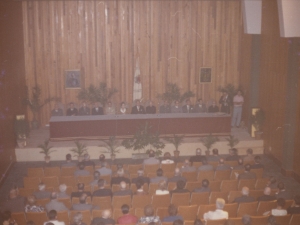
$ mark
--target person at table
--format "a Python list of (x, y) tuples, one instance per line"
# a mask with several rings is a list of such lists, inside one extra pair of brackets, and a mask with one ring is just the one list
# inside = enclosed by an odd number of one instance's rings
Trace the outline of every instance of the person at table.
[(66, 115), (69, 116), (77, 116), (78, 115), (78, 111), (77, 108), (74, 107), (74, 103), (72, 102), (71, 101), (70, 106), (67, 110), (67, 111)]
[(171, 111), (171, 113), (182, 113), (183, 111), (182, 112), (182, 107), (180, 107), (178, 99), (177, 101), (176, 99), (175, 104), (176, 105), (172, 106)]
[(57, 103), (56, 103), (53, 110), (51, 112), (51, 116), (63, 116), (63, 110), (60, 108), (59, 107)]
[(104, 113), (103, 112), (103, 108), (101, 107), (99, 102), (97, 102), (92, 110), (92, 115), (103, 115)]
[(107, 103), (107, 107), (105, 109), (105, 114), (108, 115), (115, 115), (115, 109), (110, 101)]
[(186, 106), (185, 104), (182, 108), (182, 112), (185, 113), (192, 113), (194, 110), (194, 108), (191, 104), (190, 100), (188, 98), (186, 101)]
[(165, 100), (163, 104), (164, 105), (161, 105), (159, 109), (159, 113), (171, 113), (171, 109), (170, 106), (166, 100)]
[(228, 94), (227, 91), (224, 91), (222, 96), (221, 97), (219, 101), (220, 107), (221, 105), (220, 110), (220, 112), (224, 112), (225, 113), (230, 114), (230, 99)]
[(128, 113), (127, 108), (125, 102), (121, 102), (121, 106), (119, 110), (119, 114), (124, 115)]
[(132, 108), (131, 114), (145, 114), (145, 110), (143, 106), (140, 104), (140, 100), (136, 100), (136, 105), (133, 107)]
[(210, 113), (220, 112), (219, 111), (219, 107), (216, 105), (215, 101), (213, 101), (211, 106), (209, 106), (208, 111)]
[(156, 114), (156, 107), (154, 106), (152, 101), (150, 101), (148, 106), (146, 108), (146, 114)]
[(78, 115), (82, 115), (80, 116), (86, 115), (90, 115), (90, 109), (87, 105), (86, 102), (83, 102), (82, 105), (82, 107), (80, 107)]
[(207, 109), (205, 103), (203, 103), (203, 101), (201, 98), (197, 100), (197, 102), (194, 107), (194, 113), (203, 113), (207, 111)]

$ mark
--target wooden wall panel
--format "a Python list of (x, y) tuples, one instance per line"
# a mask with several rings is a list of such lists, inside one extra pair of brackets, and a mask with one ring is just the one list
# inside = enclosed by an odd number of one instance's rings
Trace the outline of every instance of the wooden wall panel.
[[(298, 79), (298, 101), (297, 118), (296, 125), (297, 123), (297, 128), (295, 136), (295, 143), (294, 158), (294, 162), (293, 166), (294, 172), (298, 174), (298, 179), (300, 176), (300, 162), (299, 164), (300, 158), (300, 123), (300, 87), (300, 79)], [(300, 67), (300, 60), (299, 62), (299, 69)]]
[[(119, 91), (113, 100), (116, 104), (122, 101), (132, 102), (133, 75), (138, 61), (140, 70), (143, 89), (143, 100), (156, 99), (157, 94), (164, 92), (167, 82), (176, 82), (183, 91), (190, 90), (196, 93), (196, 98), (201, 97), (206, 101), (212, 99), (219, 99), (220, 94), (217, 90), (218, 86), (230, 83), (239, 86), (240, 76), (240, 63), (242, 24), (241, 6), (239, 1), (118, 1), (22, 1), (23, 8), (25, 56), (26, 62), (26, 83), (30, 89), (37, 83), (42, 89), (42, 97), (55, 96), (61, 97), (64, 104), (73, 101), (78, 102), (76, 97), (79, 91), (64, 88), (64, 70), (73, 69), (80, 69), (84, 75), (84, 85), (97, 84), (101, 81), (107, 82), (108, 86), (117, 88)], [(213, 80), (211, 84), (198, 84), (200, 67), (212, 67), (213, 75)], [(42, 123), (47, 124), (53, 104), (45, 107), (41, 115)]]

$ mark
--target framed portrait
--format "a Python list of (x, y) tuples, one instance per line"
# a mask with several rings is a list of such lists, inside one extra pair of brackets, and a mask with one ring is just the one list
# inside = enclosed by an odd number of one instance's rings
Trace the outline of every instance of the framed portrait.
[(199, 83), (211, 83), (212, 81), (211, 72), (212, 68), (204, 67), (200, 69)]
[(80, 70), (65, 70), (65, 88), (68, 89), (80, 89), (81, 87), (81, 82), (82, 84), (81, 78), (81, 74)]

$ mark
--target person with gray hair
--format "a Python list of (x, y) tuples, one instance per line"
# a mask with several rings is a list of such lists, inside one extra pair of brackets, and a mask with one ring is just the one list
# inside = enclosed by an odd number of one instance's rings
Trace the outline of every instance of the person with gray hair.
[(112, 175), (112, 170), (109, 168), (107, 168), (107, 162), (105, 161), (101, 161), (100, 166), (102, 167), (96, 170), (103, 176), (110, 175)]
[(242, 221), (243, 225), (251, 225), (252, 221), (250, 216), (249, 215), (245, 215), (242, 217)]
[(40, 183), (38, 186), (38, 191), (34, 192), (33, 195), (38, 199), (42, 199), (49, 198), (51, 194), (49, 191), (46, 191), (46, 185), (44, 183)]
[(187, 159), (184, 161), (184, 164), (181, 169), (181, 173), (184, 172), (192, 172), (196, 171), (196, 168), (190, 164), (192, 163)]
[(83, 216), (81, 212), (77, 212), (73, 217), (73, 223), (70, 224), (73, 225), (86, 225), (86, 224), (82, 222), (83, 218)]
[(134, 178), (133, 177), (131, 182), (136, 184), (137, 180), (142, 181), (142, 183), (146, 183), (149, 184), (150, 182), (150, 181), (149, 177), (145, 176), (144, 177), (144, 172), (142, 168), (140, 168), (137, 172), (138, 177)]
[(50, 202), (45, 205), (46, 211), (49, 212), (52, 210), (61, 211), (66, 211), (70, 210), (64, 205), (64, 203), (58, 201), (57, 198), (57, 194), (56, 192), (52, 192), (50, 198)]
[(261, 196), (256, 199), (259, 201), (272, 201), (276, 200), (276, 197), (271, 195), (271, 188), (269, 187), (265, 187), (264, 191), (264, 195)]
[(181, 175), (180, 169), (176, 167), (174, 172), (174, 176), (168, 179), (168, 182), (173, 182), (177, 183), (177, 181), (182, 180), (186, 182), (186, 178), (182, 176)]
[(84, 161), (83, 162), (85, 166), (91, 166), (95, 167), (95, 163), (94, 162), (90, 160), (90, 156), (87, 152), (85, 155), (84, 153)]
[(99, 171), (94, 171), (93, 175), (94, 179), (94, 180), (90, 182), (90, 186), (91, 186), (93, 192), (95, 189), (95, 187), (99, 186), (98, 185), (98, 180), (100, 179), (100, 175)]
[(95, 225), (102, 224), (106, 225), (110, 224), (111, 225), (115, 225), (115, 221), (112, 219), (111, 218), (111, 210), (107, 209), (106, 209), (102, 211), (101, 219), (100, 217), (96, 217), (92, 219), (91, 225)]
[(59, 199), (63, 198), (67, 198), (71, 197), (66, 193), (67, 188), (66, 184), (60, 184), (59, 187), (59, 191), (61, 191), (57, 193), (57, 198)]
[(247, 187), (243, 187), (241, 192), (242, 194), (242, 196), (240, 197), (235, 198), (233, 202), (234, 203), (238, 203), (253, 202), (255, 201), (255, 198), (251, 196), (249, 196), (249, 188)]
[(123, 168), (119, 168), (117, 171), (117, 177), (112, 177), (111, 180), (111, 187), (114, 184), (120, 184), (120, 182), (124, 182), (128, 184), (130, 184), (130, 180), (126, 177), (124, 176), (125, 174), (125, 172)]
[(223, 209), (225, 205), (225, 200), (221, 198), (217, 198), (216, 203), (216, 210), (214, 211), (210, 211), (206, 213), (204, 213), (203, 217), (205, 221), (210, 220), (229, 219), (228, 218), (228, 212), (224, 211)]
[(127, 188), (127, 185), (125, 181), (121, 181), (120, 184), (120, 190), (113, 193), (113, 196), (119, 196), (132, 195), (132, 191), (131, 190)]

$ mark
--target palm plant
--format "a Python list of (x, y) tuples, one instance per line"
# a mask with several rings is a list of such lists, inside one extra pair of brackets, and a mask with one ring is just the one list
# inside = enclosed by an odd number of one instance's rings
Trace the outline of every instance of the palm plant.
[(110, 136), (108, 141), (100, 140), (104, 143), (103, 145), (99, 145), (99, 147), (103, 147), (107, 150), (102, 153), (110, 153), (111, 157), (111, 158), (113, 161), (116, 155), (116, 153), (119, 153), (118, 147), (117, 143), (116, 138), (115, 136)]
[(177, 84), (173, 83), (167, 83), (166, 88), (166, 92), (165, 92), (162, 94), (158, 94), (157, 97), (162, 100), (171, 103), (177, 100), (180, 102), (182, 102), (187, 99), (195, 96), (195, 94), (191, 91), (186, 91), (186, 92), (182, 94), (180, 93), (180, 89)]
[(87, 153), (87, 148), (85, 144), (78, 142), (80, 141), (75, 141), (75, 143), (76, 147), (69, 150), (71, 151), (76, 154), (74, 155), (77, 156), (79, 158), (83, 156), (83, 155)]
[(227, 137), (226, 139), (228, 142), (228, 147), (229, 145), (231, 149), (236, 145), (239, 143), (239, 139), (234, 137), (233, 135), (230, 135), (228, 139)]
[(38, 146), (41, 150), (40, 153), (45, 155), (45, 159), (46, 157), (48, 158), (50, 157), (50, 153), (54, 152), (55, 151), (57, 150), (52, 150), (50, 149), (54, 147), (50, 146), (49, 145), (49, 139), (48, 139), (46, 140), (45, 140), (43, 144), (38, 145)]
[(179, 151), (178, 149), (179, 147), (182, 143), (185, 136), (186, 135), (179, 135), (173, 134), (173, 137), (171, 138), (169, 137), (165, 138), (165, 140), (174, 145), (175, 149), (174, 153), (175, 157), (178, 157), (179, 155)]
[(218, 137), (216, 137), (211, 134), (210, 135), (204, 138), (200, 139), (200, 140), (206, 148), (206, 150), (207, 148), (206, 153), (209, 154), (210, 150), (213, 145), (214, 144), (218, 141), (219, 141)]

